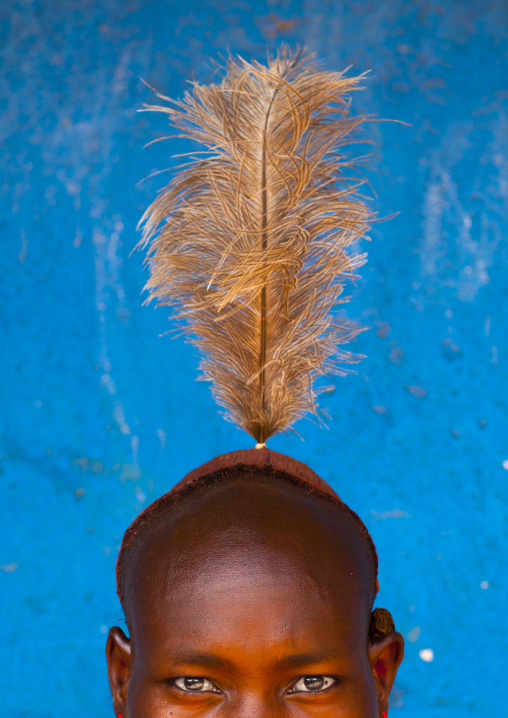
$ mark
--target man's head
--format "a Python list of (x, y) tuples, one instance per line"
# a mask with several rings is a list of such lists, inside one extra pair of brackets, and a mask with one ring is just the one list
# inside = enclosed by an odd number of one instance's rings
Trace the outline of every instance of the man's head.
[(111, 629), (107, 647), (110, 680), (115, 711), (131, 718), (153, 718), (195, 716), (262, 718), (301, 715), (327, 717), (378, 718), (388, 705), (388, 695), (404, 650), (401, 636), (393, 631), (377, 641), (369, 640), (369, 622), (376, 581), (375, 551), (355, 514), (323, 492), (310, 491), (296, 481), (282, 480), (246, 469), (227, 474), (160, 505), (125, 546), (120, 556), (119, 587), (130, 633), (128, 640), (119, 628)]

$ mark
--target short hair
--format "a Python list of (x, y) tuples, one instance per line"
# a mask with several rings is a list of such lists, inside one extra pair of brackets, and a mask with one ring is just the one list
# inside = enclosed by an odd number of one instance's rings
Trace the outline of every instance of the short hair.
[(170, 491), (155, 501), (140, 514), (127, 529), (123, 538), (117, 562), (117, 592), (125, 613), (126, 603), (125, 578), (128, 565), (137, 545), (159, 527), (160, 521), (171, 516), (172, 511), (183, 506), (188, 498), (198, 492), (204, 492), (210, 487), (238, 478), (260, 476), (287, 483), (298, 487), (307, 493), (320, 499), (335, 507), (338, 511), (352, 518), (358, 529), (366, 552), (370, 575), (369, 610), (370, 611), (378, 590), (377, 574), (378, 570), (378, 555), (372, 539), (364, 523), (355, 512), (340, 499), (314, 486), (309, 482), (290, 473), (271, 466), (237, 465), (232, 467), (222, 468), (195, 479), (174, 491)]

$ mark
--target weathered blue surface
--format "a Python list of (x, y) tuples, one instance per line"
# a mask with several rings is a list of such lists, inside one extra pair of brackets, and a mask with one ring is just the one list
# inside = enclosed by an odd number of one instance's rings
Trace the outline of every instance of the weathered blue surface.
[[(220, 452), (253, 445), (249, 438), (221, 420), (203, 383), (195, 383), (196, 360), (189, 345), (158, 336), (168, 328), (165, 312), (141, 306), (142, 257), (129, 254), (137, 241), (136, 222), (164, 179), (135, 184), (153, 170), (171, 166), (171, 154), (183, 147), (168, 141), (142, 151), (142, 145), (167, 131), (163, 118), (134, 113), (152, 95), (139, 78), (176, 97), (189, 78), (210, 79), (208, 60), (227, 49), (263, 59), (267, 42), (298, 41), (316, 50), (331, 69), (373, 70), (365, 93), (355, 96), (353, 110), (401, 120), (412, 126), (371, 123), (367, 133), (376, 141), (369, 176), (377, 192), (379, 215), (401, 214), (374, 229), (369, 261), (348, 314), (373, 328), (359, 337), (354, 348), (368, 355), (355, 376), (340, 380), (323, 403), (333, 418), (328, 432), (304, 421), (296, 427), (305, 438), (277, 437), (270, 445), (310, 464), (363, 516), (372, 532), (381, 556), (381, 604), (391, 608), (401, 631), (408, 637), (406, 658), (393, 697), (393, 715), (410, 718), (488, 718), (505, 714), (504, 667), (506, 640), (508, 470), (507, 415), (508, 21), (506, 3), (483, 0), (443, 3), (366, 0), (347, 3), (326, 0), (186, 3), (136, 0), (7, 1), (1, 6), (2, 261), (1, 444), (0, 713), (6, 718), (71, 718), (112, 715), (103, 654), (106, 628), (121, 616), (115, 594), (114, 563), (122, 532), (143, 506), (172, 486), (185, 472)], [(418, 657), (421, 649), (433, 650), (432, 663)]]

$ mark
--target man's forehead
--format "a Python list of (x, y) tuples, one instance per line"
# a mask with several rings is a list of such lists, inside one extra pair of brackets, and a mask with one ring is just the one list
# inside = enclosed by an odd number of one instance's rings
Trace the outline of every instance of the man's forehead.
[(329, 649), (365, 636), (365, 611), (361, 610), (361, 583), (355, 575), (338, 572), (333, 582), (316, 579), (301, 567), (276, 555), (271, 560), (257, 552), (248, 557), (239, 551), (216, 563), (212, 571), (205, 561), (192, 572), (178, 574), (172, 569), (137, 592), (134, 626), (136, 635), (144, 635), (156, 655), (172, 654), (184, 647), (187, 652), (214, 652), (219, 644), (224, 654), (253, 651), (278, 650), (282, 655)]
[(138, 544), (141, 563), (148, 561), (153, 564), (159, 561), (170, 568), (179, 565), (190, 570), (206, 562), (226, 560), (231, 562), (244, 551), (256, 551), (260, 560), (271, 555), (298, 563), (310, 561), (317, 569), (331, 562), (336, 570), (338, 563), (348, 567), (356, 563), (365, 564), (365, 543), (357, 525), (351, 517), (331, 504), (290, 485), (268, 483), (236, 482), (209, 488), (204, 492), (187, 497), (184, 504), (160, 517), (157, 526)]

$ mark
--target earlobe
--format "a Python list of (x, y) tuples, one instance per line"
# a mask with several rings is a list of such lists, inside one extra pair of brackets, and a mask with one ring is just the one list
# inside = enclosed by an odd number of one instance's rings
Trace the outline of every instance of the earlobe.
[(389, 697), (396, 675), (404, 654), (404, 640), (401, 634), (396, 631), (392, 631), (381, 639), (370, 643), (369, 646), (369, 659), (372, 671), (376, 682), (378, 695), (378, 703), (380, 714), (387, 711)]
[(132, 657), (131, 642), (119, 626), (115, 626), (110, 629), (106, 646), (106, 653), (108, 668), (108, 673), (110, 688), (112, 694), (114, 711), (117, 716), (120, 714), (126, 715), (128, 688), (131, 672)]

